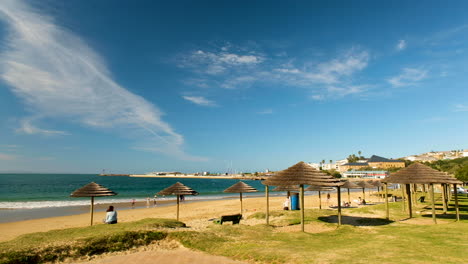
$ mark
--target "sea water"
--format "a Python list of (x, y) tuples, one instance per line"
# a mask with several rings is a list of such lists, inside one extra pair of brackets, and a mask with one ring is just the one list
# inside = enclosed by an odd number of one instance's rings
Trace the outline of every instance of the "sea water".
[[(175, 178), (151, 178), (119, 176), (100, 176), (96, 174), (0, 174), (0, 209), (27, 209), (89, 205), (89, 198), (75, 198), (69, 196), (73, 191), (91, 182), (95, 182), (117, 193), (119, 195), (106, 197), (100, 197), (95, 199), (95, 204), (106, 203), (115, 203), (128, 202), (133, 199), (140, 201), (145, 201), (147, 197), (153, 198), (156, 193), (168, 187), (177, 182), (180, 182), (198, 192), (198, 196), (187, 196), (186, 200), (193, 200), (220, 199), (233, 196), (234, 194), (223, 193), (223, 190), (238, 182), (238, 180), (230, 179), (199, 179), (189, 178), (185, 179)], [(248, 180), (242, 180), (261, 192), (265, 189), (260, 181)], [(167, 199), (168, 197), (159, 196), (157, 199)], [(256, 194), (244, 194), (247, 196)]]

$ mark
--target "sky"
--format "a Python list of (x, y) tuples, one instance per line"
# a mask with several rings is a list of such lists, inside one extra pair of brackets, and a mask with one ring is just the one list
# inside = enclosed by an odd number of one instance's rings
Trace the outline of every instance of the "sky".
[(468, 149), (468, 24), (467, 1), (306, 1), (117, 1), (45, 0), (41, 1), (1, 0), (0, 5), (0, 172), (41, 172), (98, 173), (104, 170), (114, 173), (146, 173), (151, 171), (212, 172), (244, 172), (284, 169), (300, 161), (317, 162), (343, 159), (360, 150), (364, 156), (378, 155), (388, 158), (398, 158), (431, 150)]

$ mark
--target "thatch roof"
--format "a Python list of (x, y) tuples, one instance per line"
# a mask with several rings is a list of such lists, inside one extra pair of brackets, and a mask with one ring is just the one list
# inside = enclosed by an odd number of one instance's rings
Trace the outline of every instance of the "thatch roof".
[(94, 182), (92, 182), (78, 189), (71, 193), (70, 197), (94, 197), (109, 196), (113, 196), (118, 194), (114, 192), (105, 187)]
[(299, 185), (293, 185), (289, 186), (279, 186), (275, 187), (272, 191), (299, 191)]
[(258, 190), (247, 184), (241, 181), (239, 181), (239, 182), (235, 184), (224, 190), (224, 192), (229, 193), (245, 193), (254, 192), (258, 192)]
[(270, 186), (287, 186), (304, 184), (308, 185), (323, 186), (341, 186), (342, 184), (339, 180), (316, 169), (306, 163), (302, 161), (284, 170), (278, 172), (264, 181), (263, 180), (262, 184)]
[(392, 183), (409, 184), (426, 184), (435, 183), (462, 184), (462, 182), (444, 172), (438, 171), (420, 163), (414, 163), (409, 166), (398, 171), (390, 174), (391, 175), (382, 180), (382, 182)]
[(359, 181), (361, 182), (357, 182), (356, 185), (360, 186), (360, 188), (373, 188), (377, 187), (371, 184), (367, 181)]
[(371, 180), (369, 183), (375, 187), (381, 187), (383, 185), (381, 181), (379, 180)]
[(348, 180), (347, 181), (346, 180), (342, 186), (341, 186), (342, 188), (353, 189), (358, 189), (362, 188), (362, 187)]
[(335, 190), (331, 187), (317, 186), (312, 185), (308, 187), (304, 190), (307, 191), (331, 191)]
[(182, 184), (183, 183), (177, 182), (171, 186), (157, 193), (159, 195), (197, 195), (198, 193), (189, 187)]

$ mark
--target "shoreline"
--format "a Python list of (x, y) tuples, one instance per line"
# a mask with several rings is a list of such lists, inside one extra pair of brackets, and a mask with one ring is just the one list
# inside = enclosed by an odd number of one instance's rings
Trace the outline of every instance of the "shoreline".
[[(85, 227), (89, 226), (90, 215), (88, 206), (86, 212), (79, 214), (64, 216), (59, 216), (4, 223), (0, 223), (0, 230), (2, 230), (2, 235), (0, 241), (5, 241), (13, 239), (21, 235), (38, 232), (42, 232), (59, 229), (70, 228)], [(241, 206), (238, 197), (230, 199), (186, 202), (180, 204), (180, 220), (190, 226), (204, 225), (205, 226), (211, 224), (210, 219), (217, 218), (223, 215), (238, 214)], [(176, 204), (168, 204), (161, 206), (146, 208), (146, 204), (142, 204), (145, 208), (128, 209), (128, 207), (122, 207), (115, 205), (118, 213), (118, 219), (119, 223), (136, 221), (147, 218), (164, 218), (175, 219), (176, 215)], [(265, 197), (243, 197), (243, 206), (244, 210), (243, 214), (247, 216), (256, 212), (264, 212), (266, 209), (266, 204)], [(270, 206), (270, 210), (282, 210), (285, 196), (275, 196), (269, 198)], [(305, 204), (306, 208), (317, 208), (319, 203), (317, 194), (311, 194), (305, 196)], [(336, 193), (333, 193), (329, 203), (323, 195), (322, 198), (322, 208), (330, 209), (329, 206), (336, 205)], [(102, 224), (102, 220), (105, 216), (104, 210), (100, 211), (95, 211), (93, 224)], [(351, 199), (352, 201), (362, 194), (359, 192), (351, 192)], [(366, 200), (373, 201), (377, 201), (375, 195), (369, 199), (366, 194)], [(346, 200), (346, 195), (342, 194), (342, 198)], [(102, 210), (107, 205), (101, 205)]]

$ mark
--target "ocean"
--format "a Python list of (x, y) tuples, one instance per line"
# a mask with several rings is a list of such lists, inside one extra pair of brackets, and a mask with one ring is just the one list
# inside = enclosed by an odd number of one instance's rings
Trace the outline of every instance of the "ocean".
[[(18, 221), (51, 216), (71, 215), (82, 211), (76, 210), (72, 208), (82, 208), (90, 204), (90, 198), (73, 198), (69, 195), (75, 190), (91, 182), (95, 182), (115, 191), (119, 195), (107, 197), (95, 197), (95, 204), (122, 203), (129, 203), (133, 199), (145, 202), (147, 197), (153, 197), (158, 192), (179, 181), (197, 191), (200, 195), (194, 196), (186, 196), (187, 201), (237, 198), (238, 194), (223, 193), (224, 190), (239, 181), (232, 179), (216, 179), (144, 178), (120, 176), (100, 176), (96, 174), (0, 174), (0, 222)], [(243, 196), (264, 196), (264, 186), (260, 181), (250, 180), (242, 180), (246, 183), (257, 189), (260, 193), (247, 193)], [(156, 200), (173, 200), (175, 197), (164, 197), (158, 196)], [(281, 195), (285, 192), (271, 194), (274, 195)]]

